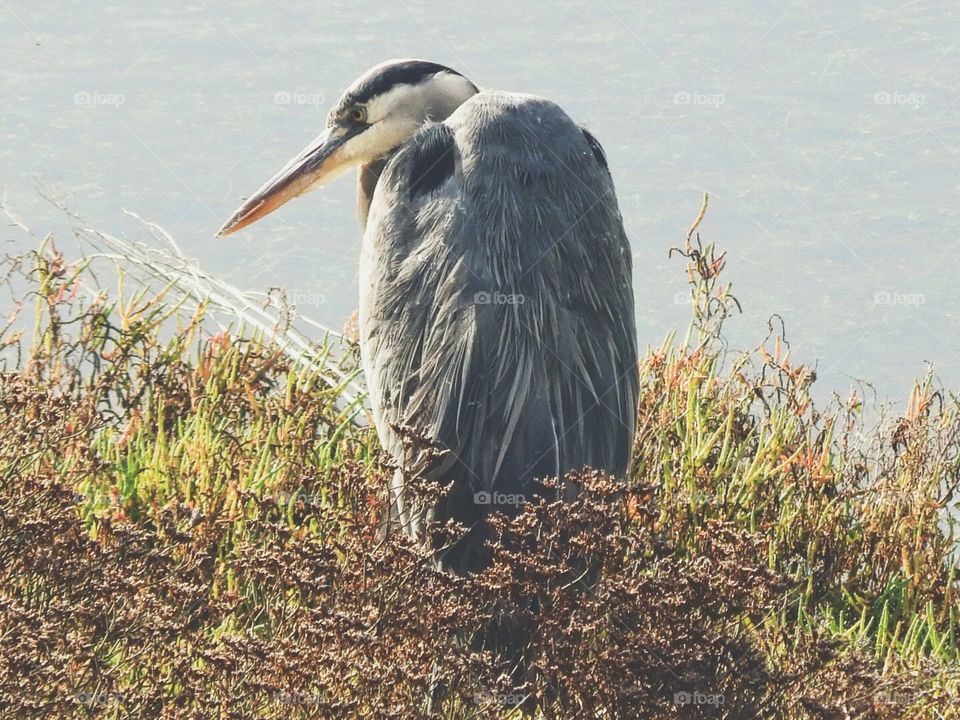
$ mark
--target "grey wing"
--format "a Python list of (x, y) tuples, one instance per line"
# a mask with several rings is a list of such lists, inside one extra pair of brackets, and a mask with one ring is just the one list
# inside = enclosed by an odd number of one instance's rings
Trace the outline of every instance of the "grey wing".
[[(360, 319), (361, 347), (378, 433), (387, 450), (408, 466), (453, 484), (462, 503), (475, 491), (534, 494), (533, 480), (588, 466), (622, 476), (630, 460), (638, 387), (631, 258), (612, 183), (600, 145), (553, 104), (533, 96), (481, 93), (460, 107), (445, 123), (425, 128), (390, 160), (378, 182), (364, 239)], [(435, 440), (447, 453), (438, 461), (405, 451), (392, 426), (411, 425)], [(468, 522), (476, 509), (448, 513)]]

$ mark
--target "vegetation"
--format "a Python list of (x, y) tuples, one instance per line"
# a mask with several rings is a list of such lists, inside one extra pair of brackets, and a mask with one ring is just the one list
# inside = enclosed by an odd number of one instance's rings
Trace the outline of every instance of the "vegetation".
[[(960, 478), (960, 404), (926, 377), (914, 386), (904, 416), (865, 427), (856, 395), (818, 410), (810, 398), (814, 372), (794, 362), (776, 330), (751, 353), (730, 354), (722, 341), (723, 321), (737, 304), (720, 279), (724, 258), (694, 237), (684, 249), (694, 316), (684, 339), (669, 338), (645, 356), (633, 470), (626, 485), (586, 471), (575, 503), (530, 503), (516, 519), (499, 518), (494, 567), (468, 579), (436, 572), (419, 547), (383, 526), (385, 481), (392, 471), (350, 390), (358, 380), (352, 341), (329, 336), (323, 345), (291, 351), (287, 326), (210, 332), (210, 300), (192, 304), (179, 283), (132, 291), (92, 292), (91, 259), (70, 263), (49, 243), (5, 263), (7, 285), (34, 309), (32, 333), (17, 330), (17, 311), (0, 337), (7, 363), (0, 384), (0, 715), (29, 718), (527, 718), (945, 718), (958, 716), (958, 584), (952, 503)], [(491, 627), (516, 637), (514, 652), (498, 652)]]

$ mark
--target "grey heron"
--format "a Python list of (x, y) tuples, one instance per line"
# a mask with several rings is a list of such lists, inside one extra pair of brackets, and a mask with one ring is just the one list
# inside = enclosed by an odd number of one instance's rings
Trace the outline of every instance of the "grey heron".
[[(381, 444), (401, 468), (390, 488), (392, 514), (408, 533), (422, 537), (425, 520), (455, 520), (470, 529), (457, 543), (435, 550), (441, 565), (457, 572), (477, 571), (488, 563), (486, 517), (493, 511), (516, 512), (521, 503), (539, 494), (537, 480), (589, 467), (622, 477), (630, 461), (639, 383), (632, 283), (632, 259), (605, 154), (597, 140), (553, 102), (531, 95), (484, 91), (450, 67), (420, 60), (392, 60), (374, 67), (354, 82), (331, 108), (323, 131), (242, 205), (217, 234), (232, 234), (350, 167), (358, 167), (358, 212), (363, 235), (360, 266), (359, 339), (374, 421)], [(442, 500), (426, 508), (409, 491), (414, 476), (436, 480), (448, 490)], [(404, 442), (402, 427), (411, 428), (443, 450), (439, 454)]]

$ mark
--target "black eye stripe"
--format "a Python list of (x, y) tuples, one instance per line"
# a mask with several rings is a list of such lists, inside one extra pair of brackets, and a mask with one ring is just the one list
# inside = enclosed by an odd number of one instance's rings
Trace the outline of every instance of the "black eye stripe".
[(374, 74), (364, 76), (354, 84), (338, 104), (341, 109), (356, 105), (363, 105), (372, 99), (382, 95), (398, 85), (416, 85), (439, 73), (447, 73), (463, 78), (460, 73), (448, 67), (435, 63), (417, 60), (398, 62), (380, 69)]
[(355, 122), (349, 116), (349, 109), (356, 105), (363, 106), (372, 99), (382, 95), (398, 85), (416, 85), (441, 72), (462, 78), (478, 91), (476, 87), (460, 73), (446, 66), (422, 60), (407, 60), (393, 63), (363, 76), (352, 85), (328, 115), (328, 123), (341, 122), (345, 119)]
[(388, 91), (396, 85), (407, 84), (414, 85), (440, 72), (446, 72), (456, 75), (461, 74), (447, 67), (436, 63), (417, 60), (396, 63), (382, 69), (374, 75), (363, 80), (352, 92), (352, 99), (355, 104), (365, 102)]

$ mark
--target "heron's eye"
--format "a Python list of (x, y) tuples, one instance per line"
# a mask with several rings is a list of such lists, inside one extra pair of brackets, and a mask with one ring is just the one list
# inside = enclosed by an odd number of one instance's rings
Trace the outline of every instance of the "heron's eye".
[(348, 111), (348, 115), (351, 120), (356, 123), (364, 123), (367, 118), (367, 111), (365, 107), (361, 106), (355, 106)]

